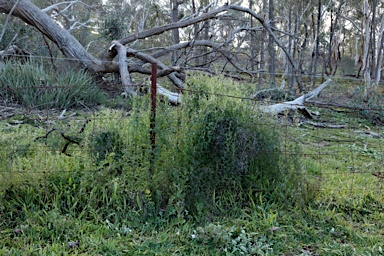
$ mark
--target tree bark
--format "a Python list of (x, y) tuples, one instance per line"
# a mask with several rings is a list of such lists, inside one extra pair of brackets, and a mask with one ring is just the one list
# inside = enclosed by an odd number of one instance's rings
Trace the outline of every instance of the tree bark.
[(363, 68), (362, 68), (364, 76), (365, 84), (364, 97), (366, 97), (367, 99), (370, 89), (371, 85), (370, 66), (370, 49), (371, 49), (370, 45), (371, 37), (370, 32), (371, 34), (370, 24), (369, 9), (369, 5), (368, 0), (364, 0), (364, 27), (365, 31), (364, 38), (364, 51), (363, 64)]
[(120, 74), (122, 85), (127, 95), (134, 96), (136, 95), (136, 91), (132, 79), (128, 70), (127, 59), (127, 48), (117, 41), (112, 41), (112, 46), (110, 47), (110, 51), (114, 50), (115, 49), (117, 51), (118, 55), (118, 62)]
[(314, 56), (313, 75), (313, 79), (312, 84), (313, 82), (312, 88), (315, 88), (316, 84), (317, 76), (317, 71), (319, 55), (320, 36), (321, 15), (322, 9), (321, 10), (322, 5), (321, 0), (318, 0), (318, 16), (317, 21), (316, 40), (314, 52)]
[(380, 81), (381, 77), (381, 68), (383, 51), (384, 43), (384, 17), (383, 17), (381, 22), (380, 33), (380, 37), (378, 48), (379, 49), (377, 57), (376, 71), (375, 74), (376, 75), (375, 80), (375, 84), (378, 85)]
[[(172, 0), (170, 1), (171, 7), (171, 14), (172, 22), (174, 23), (178, 21), (179, 9), (179, 0)], [(172, 30), (172, 40), (173, 44), (178, 44), (180, 41), (179, 30), (180, 29), (176, 28)], [(172, 65), (176, 65), (178, 57), (178, 51), (176, 50), (175, 49), (172, 53)]]
[[(255, 51), (255, 40), (254, 31), (251, 31), (250, 36), (250, 47), (251, 57), (251, 61), (250, 63), (251, 67), (250, 67), (253, 72), (255, 68), (255, 60), (256, 56)], [(250, 27), (253, 28), (254, 26), (253, 18), (254, 17), (250, 16)], [(253, 0), (249, 0), (249, 9), (252, 10), (253, 8)]]
[(333, 19), (333, 14), (331, 14), (332, 18), (331, 20), (330, 31), (330, 37), (328, 47), (328, 57), (327, 64), (326, 68), (329, 70), (325, 71), (330, 74), (333, 74), (332, 55), (335, 51), (334, 47), (336, 47), (336, 45), (334, 42), (335, 32), (338, 25), (338, 21), (340, 16), (341, 9), (345, 2), (341, 2), (339, 5), (339, 6), (336, 11), (336, 16), (334, 20)]
[[(275, 58), (274, 39), (270, 34), (269, 36), (268, 44), (269, 62), (269, 69), (270, 81), (272, 85), (275, 85)], [(268, 15), (269, 23), (271, 27), (273, 26), (274, 18), (274, 4), (273, 0), (269, 0), (269, 6)], [(272, 20), (272, 24), (271, 22)]]
[(371, 31), (371, 35), (370, 44), (372, 49), (371, 52), (371, 66), (370, 71), (373, 78), (375, 78), (375, 74), (376, 68), (375, 69), (376, 61), (376, 27), (377, 23), (376, 19), (377, 1), (378, 0), (373, 0), (372, 7), (372, 23), (371, 21), (372, 26)]
[[(260, 42), (260, 60), (259, 69), (262, 70), (265, 68), (265, 56), (266, 46), (265, 39), (267, 35), (265, 28), (264, 30), (263, 28), (262, 35)], [(260, 73), (259, 76), (259, 86), (262, 87), (264, 83), (263, 73)], [(267, 11), (267, 0), (263, 0), (263, 14), (266, 15)]]

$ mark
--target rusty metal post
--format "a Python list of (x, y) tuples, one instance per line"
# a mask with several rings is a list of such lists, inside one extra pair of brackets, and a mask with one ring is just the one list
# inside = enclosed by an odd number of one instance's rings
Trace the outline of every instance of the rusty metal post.
[(153, 169), (155, 157), (156, 139), (156, 134), (155, 129), (156, 123), (155, 125), (156, 117), (156, 109), (157, 83), (157, 63), (152, 63), (151, 85), (151, 105), (150, 126), (150, 135), (151, 149), (150, 170), (149, 170), (151, 177), (153, 174)]

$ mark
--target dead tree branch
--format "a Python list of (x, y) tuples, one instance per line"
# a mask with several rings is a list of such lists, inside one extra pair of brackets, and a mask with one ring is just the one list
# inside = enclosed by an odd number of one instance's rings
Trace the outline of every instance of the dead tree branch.
[(121, 80), (125, 91), (129, 96), (134, 96), (137, 94), (136, 93), (133, 82), (128, 69), (127, 60), (127, 48), (117, 41), (112, 41), (112, 44), (109, 49), (111, 51), (115, 49), (117, 51), (118, 55), (118, 62)]
[(264, 106), (260, 107), (261, 112), (268, 113), (276, 115), (283, 112), (288, 110), (292, 110), (305, 109), (304, 103), (308, 100), (309, 100), (317, 96), (325, 87), (331, 83), (332, 83), (332, 79), (329, 79), (315, 89), (314, 90), (307, 93), (292, 101), (285, 102), (267, 106)]

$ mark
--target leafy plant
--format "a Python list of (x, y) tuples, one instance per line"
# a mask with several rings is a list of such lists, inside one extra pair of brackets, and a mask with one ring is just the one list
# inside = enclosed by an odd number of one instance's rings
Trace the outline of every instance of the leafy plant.
[(256, 233), (248, 232), (242, 227), (233, 227), (235, 226), (229, 228), (221, 225), (216, 225), (212, 223), (204, 227), (199, 227), (191, 233), (191, 238), (198, 244), (205, 244), (213, 248), (217, 248), (224, 253), (228, 255), (272, 255), (273, 251), (272, 244), (268, 243), (267, 239), (265, 237), (261, 237)]

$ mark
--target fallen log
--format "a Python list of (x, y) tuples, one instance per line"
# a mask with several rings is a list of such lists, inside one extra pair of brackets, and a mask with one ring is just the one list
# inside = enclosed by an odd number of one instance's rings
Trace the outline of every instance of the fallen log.
[(334, 124), (318, 123), (318, 122), (317, 122), (306, 121), (302, 122), (298, 125), (301, 126), (307, 124), (318, 128), (322, 128), (335, 129), (340, 129), (347, 128), (348, 126), (344, 124), (340, 125)]
[(261, 112), (276, 115), (289, 110), (301, 110), (305, 111), (307, 109), (304, 105), (305, 102), (313, 98), (318, 96), (319, 93), (328, 85), (332, 83), (332, 79), (329, 79), (315, 89), (299, 97), (294, 100), (276, 104), (265, 106), (261, 106), (260, 109)]
[(156, 85), (157, 89), (157, 94), (165, 96), (171, 104), (177, 105), (181, 103), (181, 94), (179, 93), (175, 93), (168, 90), (158, 84)]

